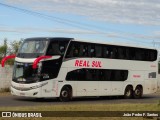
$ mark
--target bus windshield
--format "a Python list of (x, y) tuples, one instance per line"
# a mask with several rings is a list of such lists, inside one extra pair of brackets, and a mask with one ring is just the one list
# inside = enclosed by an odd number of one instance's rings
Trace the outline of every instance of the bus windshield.
[(19, 53), (44, 53), (45, 51), (45, 49), (47, 45), (48, 41), (46, 40), (41, 41), (43, 40), (33, 40), (31, 41), (25, 41), (22, 46), (20, 50), (19, 49)]
[(38, 82), (40, 78), (39, 74), (38, 76), (37, 68), (36, 70), (32, 69), (32, 64), (30, 63), (23, 63), (15, 62), (14, 69), (15, 67), (13, 74), (13, 81), (20, 83), (31, 83)]
[(67, 46), (69, 42), (69, 39), (49, 39), (37, 38), (35, 39), (26, 39), (23, 43), (18, 52), (17, 57), (24, 58), (36, 58), (42, 55), (51, 55), (49, 56), (58, 55), (63, 56), (66, 50)]

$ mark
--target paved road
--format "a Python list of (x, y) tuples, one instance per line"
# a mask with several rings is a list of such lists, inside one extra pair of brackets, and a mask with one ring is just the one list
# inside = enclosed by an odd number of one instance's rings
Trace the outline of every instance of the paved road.
[(160, 98), (160, 92), (158, 95), (157, 93), (155, 94), (142, 96), (144, 97), (140, 99), (125, 99), (121, 97), (111, 97), (101, 98), (95, 97), (91, 98), (75, 98), (70, 102), (60, 102), (59, 100), (55, 99), (40, 99), (28, 98), (12, 96), (11, 95), (5, 96), (0, 96), (0, 107), (7, 107), (12, 106), (10, 107), (19, 106), (25, 106), (42, 105), (55, 105), (72, 104), (103, 104), (110, 104), (115, 103), (113, 104), (126, 103), (157, 103)]

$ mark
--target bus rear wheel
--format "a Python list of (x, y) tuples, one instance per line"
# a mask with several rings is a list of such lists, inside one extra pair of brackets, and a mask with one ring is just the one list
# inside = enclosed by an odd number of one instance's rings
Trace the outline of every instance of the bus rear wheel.
[(63, 87), (60, 93), (60, 98), (59, 96), (60, 101), (65, 102), (70, 101), (72, 96), (72, 90), (67, 87), (66, 85), (65, 87)]
[(132, 98), (133, 94), (133, 90), (131, 86), (127, 86), (124, 93), (124, 97), (125, 99), (129, 99)]
[(134, 94), (133, 92), (133, 97), (136, 99), (141, 98), (143, 94), (143, 90), (142, 87), (138, 86), (135, 88)]

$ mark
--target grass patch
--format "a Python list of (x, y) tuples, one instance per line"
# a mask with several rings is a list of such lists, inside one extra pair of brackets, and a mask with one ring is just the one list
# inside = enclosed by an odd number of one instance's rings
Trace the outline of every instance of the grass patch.
[(10, 90), (9, 88), (3, 88), (1, 89), (0, 90), (0, 96), (4, 96), (11, 95)]
[[(157, 103), (151, 104), (93, 104), (74, 104), (68, 105), (70, 104), (52, 105), (43, 105), (39, 106), (21, 107), (2, 107), (1, 106), (0, 111), (160, 111), (160, 106), (158, 101)], [(55, 117), (51, 118), (47, 117), (45, 118), (22, 118), (25, 120), (48, 120), (52, 119), (57, 120), (87, 120), (122, 120), (147, 120), (147, 118), (137, 117)], [(17, 118), (13, 118), (10, 120), (20, 120)], [(152, 119), (156, 119), (154, 120), (158, 119), (156, 117)]]
[(1, 87), (0, 92), (10, 92), (10, 88), (2, 88)]
[(68, 104), (67, 106), (67, 104), (57, 105), (44, 105), (38, 106), (18, 107), (2, 107), (1, 106), (0, 111), (6, 110), (21, 111), (160, 111), (160, 106), (158, 101), (157, 103), (149, 104), (93, 104), (95, 105), (91, 104), (70, 104), (72, 105)]

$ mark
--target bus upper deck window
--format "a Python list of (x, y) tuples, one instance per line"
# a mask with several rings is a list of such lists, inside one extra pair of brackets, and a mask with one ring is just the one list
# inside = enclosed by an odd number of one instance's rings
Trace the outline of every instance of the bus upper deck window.
[(73, 57), (79, 57), (80, 50), (80, 46), (78, 44), (74, 44), (73, 49)]
[(88, 46), (85, 45), (83, 48), (83, 56), (88, 56)]
[(65, 50), (65, 46), (61, 46), (63, 45), (59, 46), (60, 52), (62, 54), (64, 54)]
[(90, 55), (91, 57), (95, 57), (95, 46), (91, 46), (90, 51)]
[(49, 46), (48, 50), (47, 55), (59, 55), (60, 53), (59, 49), (59, 45), (57, 43), (53, 43)]
[(76, 47), (73, 52), (73, 57), (78, 57), (79, 53), (78, 49)]

